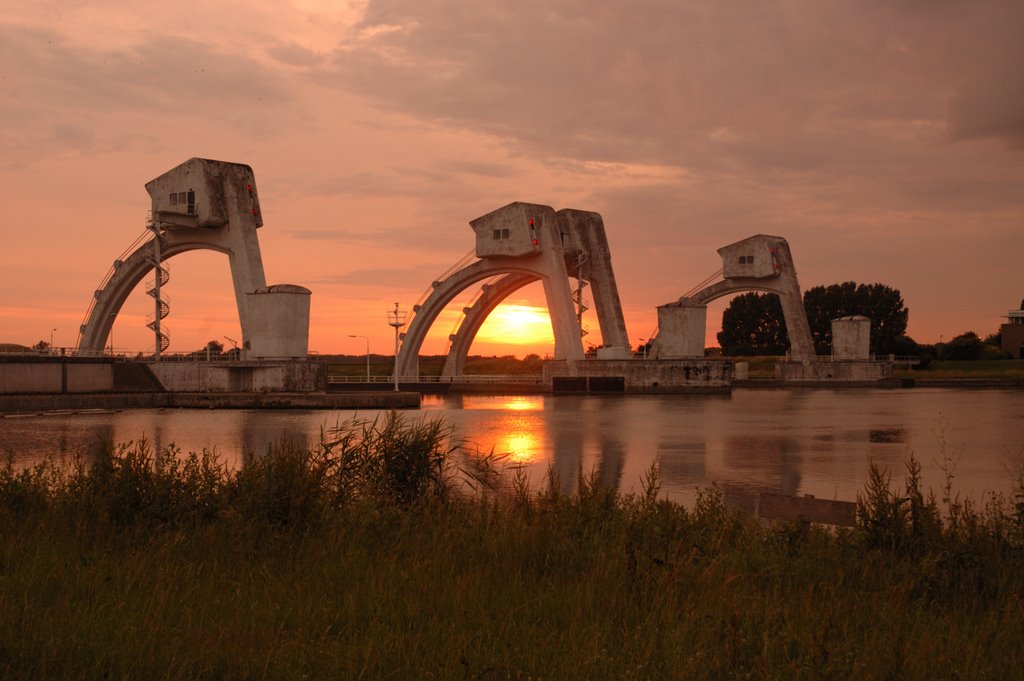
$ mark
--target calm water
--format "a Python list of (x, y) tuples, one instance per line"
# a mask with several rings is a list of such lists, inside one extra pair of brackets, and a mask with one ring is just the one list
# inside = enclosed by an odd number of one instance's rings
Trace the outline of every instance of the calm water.
[[(656, 457), (661, 461), (663, 490), (676, 500), (691, 502), (696, 488), (716, 483), (734, 505), (751, 506), (760, 490), (853, 500), (865, 481), (868, 461), (875, 460), (902, 480), (904, 462), (912, 451), (923, 464), (926, 484), (938, 493), (944, 485), (943, 460), (953, 468), (955, 491), (978, 500), (991, 493), (1008, 493), (1024, 456), (1024, 396), (1020, 391), (914, 389), (910, 390), (737, 390), (730, 396), (506, 396), (468, 396), (425, 397), (421, 412), (406, 412), (413, 419), (444, 416), (473, 450), (506, 452), (540, 484), (549, 465), (555, 467), (566, 489), (575, 485), (580, 469), (624, 490), (636, 490), (643, 475)], [(378, 412), (333, 411), (138, 410), (107, 414), (0, 419), (0, 450), (26, 464), (44, 455), (86, 454), (101, 441), (127, 442), (144, 436), (160, 448), (173, 444), (188, 452), (215, 448), (228, 463), (238, 464), (244, 452), (263, 452), (273, 441), (315, 442), (321, 429), (353, 417), (373, 418)]]

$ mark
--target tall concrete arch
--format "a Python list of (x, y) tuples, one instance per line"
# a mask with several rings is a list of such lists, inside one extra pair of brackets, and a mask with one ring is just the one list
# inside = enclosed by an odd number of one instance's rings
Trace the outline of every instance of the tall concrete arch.
[(267, 286), (256, 229), (263, 225), (253, 171), (248, 165), (193, 158), (145, 184), (152, 201), (149, 229), (155, 235), (121, 260), (115, 261), (111, 274), (94, 294), (94, 298), (80, 330), (78, 354), (100, 354), (117, 315), (133, 290), (156, 265), (157, 252), (161, 261), (192, 250), (211, 250), (228, 255), (241, 329), (243, 357), (305, 357), (308, 349), (309, 290), (289, 285)]
[(445, 375), (458, 375), (474, 337), (487, 316), (511, 292), (532, 281), (543, 283), (555, 341), (555, 358), (572, 362), (583, 360), (582, 333), (569, 277), (574, 277), (592, 287), (606, 356), (628, 356), (629, 345), (601, 217), (596, 213), (572, 210), (555, 211), (549, 206), (515, 202), (470, 222), (476, 236), (476, 261), (432, 285), (433, 289), (421, 305), (414, 307), (413, 316), (404, 335), (396, 363), (397, 376), (407, 379), (417, 379), (419, 352), (426, 334), (446, 305), (465, 289), (484, 279), (504, 274), (501, 287), (492, 294), (483, 296), (455, 335)]
[(659, 332), (651, 351), (653, 356), (659, 358), (703, 357), (707, 303), (729, 294), (746, 291), (759, 291), (773, 293), (779, 296), (791, 345), (790, 356), (792, 360), (808, 364), (814, 359), (815, 353), (791, 250), (785, 238), (769, 235), (756, 235), (717, 250), (723, 260), (723, 280), (710, 285), (693, 294), (658, 308)]

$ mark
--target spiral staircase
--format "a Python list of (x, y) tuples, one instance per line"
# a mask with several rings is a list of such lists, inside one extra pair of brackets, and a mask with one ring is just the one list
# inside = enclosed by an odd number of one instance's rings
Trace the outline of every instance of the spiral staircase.
[(166, 351), (170, 344), (169, 330), (160, 322), (169, 315), (170, 305), (169, 297), (161, 291), (161, 287), (167, 283), (170, 277), (169, 270), (166, 263), (158, 263), (154, 257), (152, 261), (155, 274), (153, 282), (147, 283), (146, 288), (146, 294), (155, 300), (154, 312), (147, 315), (147, 321), (146, 326), (155, 332), (159, 340), (159, 348), (160, 352)]

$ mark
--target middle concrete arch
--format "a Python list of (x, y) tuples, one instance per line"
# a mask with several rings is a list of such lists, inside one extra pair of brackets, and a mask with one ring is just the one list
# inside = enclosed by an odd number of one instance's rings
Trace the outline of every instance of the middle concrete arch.
[[(418, 361), (420, 349), (429, 330), (441, 312), (457, 295), (480, 281), (502, 274), (528, 279), (524, 282), (540, 280), (544, 282), (546, 295), (549, 288), (557, 288), (559, 283), (564, 284), (565, 292), (562, 316), (572, 318), (572, 312), (569, 302), (568, 279), (553, 282), (547, 274), (541, 271), (535, 259), (503, 258), (489, 258), (474, 263), (458, 271), (443, 281), (434, 283), (433, 290), (424, 302), (414, 310), (414, 315), (405, 333), (401, 335), (402, 341), (396, 364), (397, 376), (407, 380), (417, 380), (419, 375)], [(583, 359), (582, 343), (579, 334), (566, 324), (554, 324), (555, 314), (552, 315), (556, 357), (568, 359)], [(559, 303), (548, 296), (549, 310)]]
[[(597, 213), (568, 209), (556, 212), (549, 206), (515, 202), (470, 222), (476, 237), (476, 255), (479, 260), (432, 284), (433, 289), (422, 305), (416, 306), (396, 360), (395, 375), (407, 379), (418, 379), (418, 355), (427, 332), (445, 306), (462, 291), (483, 279), (504, 275), (493, 292), (486, 291), (454, 338), (445, 375), (458, 375), (473, 339), (488, 314), (511, 292), (532, 281), (542, 281), (555, 342), (554, 359), (573, 363), (584, 359), (581, 322), (583, 281), (591, 287), (604, 346), (597, 351), (607, 358), (628, 357), (629, 344), (611, 265), (610, 253), (601, 216)], [(569, 286), (569, 277), (576, 277), (578, 284), (575, 297)]]

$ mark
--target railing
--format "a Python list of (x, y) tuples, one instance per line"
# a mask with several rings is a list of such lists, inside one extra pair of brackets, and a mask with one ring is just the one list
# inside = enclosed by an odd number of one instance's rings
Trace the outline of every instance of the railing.
[[(439, 384), (450, 383), (498, 384), (515, 384), (538, 385), (544, 383), (541, 375), (532, 374), (514, 375), (478, 375), (442, 376), (399, 377), (399, 383), (435, 383)], [(370, 376), (368, 381), (367, 376), (330, 376), (326, 379), (328, 384), (371, 383), (384, 383), (391, 384), (395, 379), (391, 376)]]
[[(79, 328), (79, 342), (86, 326), (89, 321), (97, 300), (100, 295), (124, 261), (128, 257), (137, 250), (145, 243), (153, 237), (153, 235), (148, 228), (138, 237), (132, 243), (113, 263), (113, 265), (104, 277), (99, 285), (95, 290), (86, 311), (85, 315)], [(147, 225), (150, 223), (147, 217)]]

